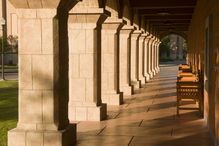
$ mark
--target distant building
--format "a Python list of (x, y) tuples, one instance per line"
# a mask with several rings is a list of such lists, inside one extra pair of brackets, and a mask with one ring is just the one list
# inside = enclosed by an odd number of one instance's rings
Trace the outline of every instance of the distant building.
[(170, 43), (170, 58), (176, 60), (174, 59), (179, 59), (179, 60), (183, 59), (184, 53), (184, 46), (185, 40), (180, 36), (172, 34), (173, 35), (169, 35)]

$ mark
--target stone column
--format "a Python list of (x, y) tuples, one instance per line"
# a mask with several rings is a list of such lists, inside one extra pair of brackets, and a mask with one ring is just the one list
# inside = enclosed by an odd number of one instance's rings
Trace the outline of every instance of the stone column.
[(103, 103), (107, 103), (109, 105), (119, 105), (123, 103), (123, 94), (119, 92), (119, 63), (118, 56), (119, 52), (118, 39), (118, 31), (123, 25), (123, 20), (121, 19), (112, 18), (108, 18), (104, 23), (102, 26), (102, 76), (102, 82), (101, 80), (102, 88), (102, 101)]
[(140, 36), (142, 32), (139, 30), (134, 31), (131, 35), (131, 85), (135, 86), (134, 87), (134, 89), (136, 89), (140, 88), (140, 83), (138, 75), (139, 73), (139, 61), (138, 63), (139, 57), (139, 36)]
[[(71, 146), (76, 140), (76, 130), (75, 126), (69, 125), (68, 114), (68, 48), (67, 44), (68, 40), (67, 35), (67, 12), (57, 12), (56, 6), (54, 9), (50, 8), (46, 9), (17, 9), (19, 21), (19, 97), (19, 116), (17, 128), (9, 131), (8, 136), (8, 146)], [(58, 1), (49, 6), (54, 6)], [(47, 2), (48, 5), (52, 3)]]
[(156, 46), (155, 44), (156, 48), (156, 73), (159, 73), (160, 69), (159, 68), (159, 44), (160, 44), (158, 40), (156, 42)]
[(144, 49), (144, 76), (146, 80), (146, 82), (150, 80), (149, 67), (149, 47), (148, 42), (149, 44), (149, 39), (147, 36), (144, 41), (145, 46)]
[(105, 13), (104, 9), (98, 8), (87, 8), (86, 5), (90, 1), (82, 1), (80, 7), (74, 8), (70, 11), (69, 16), (68, 28), (69, 34), (69, 83), (70, 94), (69, 111), (69, 117), (70, 121), (98, 121), (102, 120), (106, 118), (106, 104), (102, 104), (101, 97), (101, 26), (107, 17)]
[(158, 59), (157, 52), (157, 38), (154, 43), (155, 55), (155, 66), (154, 64), (155, 68), (154, 66), (155, 74), (157, 74), (158, 73), (157, 68), (157, 57)]
[(150, 78), (153, 78), (152, 65), (152, 56), (153, 58), (152, 53), (152, 46), (153, 38), (151, 35), (147, 38), (149, 38), (148, 45), (149, 53), (148, 51), (149, 55), (148, 53), (149, 57), (148, 55), (149, 60), (148, 65), (149, 66), (148, 69), (149, 69), (148, 72), (150, 76)]
[(135, 27), (126, 25), (124, 26), (123, 26), (119, 33), (119, 44), (120, 48), (119, 55), (119, 66), (120, 82), (119, 81), (120, 87), (120, 91), (124, 93), (124, 95), (132, 95), (133, 92), (133, 88), (130, 83), (130, 35), (134, 29), (134, 28)]
[(138, 41), (139, 45), (139, 52), (138, 56), (139, 58), (138, 62), (139, 66), (138, 70), (139, 68), (138, 73), (139, 73), (138, 76), (141, 84), (141, 88), (146, 82), (146, 80), (144, 76), (144, 67), (145, 69), (144, 62), (145, 64), (144, 60), (145, 56), (144, 52), (145, 50), (144, 51), (145, 45), (145, 39), (147, 35), (145, 34), (141, 34), (141, 36), (139, 38), (139, 43)]
[(158, 66), (157, 64), (158, 70), (160, 73), (160, 65), (159, 67), (160, 63), (160, 51), (159, 47), (161, 42), (159, 40), (157, 48), (158, 52), (158, 60), (157, 58), (158, 62)]
[(156, 52), (155, 48), (156, 50), (155, 44), (156, 42), (155, 37), (152, 42), (152, 72), (154, 77), (156, 75), (155, 66), (156, 57), (156, 53), (155, 50)]

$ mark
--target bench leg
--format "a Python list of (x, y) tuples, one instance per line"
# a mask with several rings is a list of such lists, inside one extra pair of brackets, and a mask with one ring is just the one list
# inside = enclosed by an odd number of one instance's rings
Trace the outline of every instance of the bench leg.
[(179, 116), (179, 109), (180, 103), (180, 99), (177, 98), (177, 106), (176, 104), (177, 108), (177, 116)]

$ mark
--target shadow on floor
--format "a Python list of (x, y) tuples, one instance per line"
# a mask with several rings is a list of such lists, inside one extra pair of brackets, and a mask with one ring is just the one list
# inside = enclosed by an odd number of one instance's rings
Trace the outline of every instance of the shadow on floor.
[[(78, 125), (78, 141), (77, 146), (213, 146), (213, 144), (210, 137), (204, 120), (200, 118), (198, 111), (186, 110), (180, 110), (180, 115), (176, 116), (176, 94), (175, 85), (177, 70), (176, 64), (170, 64), (161, 67), (161, 73), (148, 83), (142, 88), (136, 91), (136, 94), (125, 100), (124, 104), (120, 106), (108, 106), (108, 119), (100, 122), (80, 122)], [(191, 104), (194, 102), (190, 101), (191, 102), (184, 102), (183, 105)]]

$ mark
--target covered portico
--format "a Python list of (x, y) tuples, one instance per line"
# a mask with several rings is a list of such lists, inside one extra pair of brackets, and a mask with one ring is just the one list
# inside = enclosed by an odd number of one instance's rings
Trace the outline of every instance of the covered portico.
[[(75, 124), (69, 124), (78, 121), (99, 121), (107, 119), (107, 105), (119, 106), (135, 97), (142, 89), (147, 88), (147, 84), (160, 72), (159, 59), (159, 49), (160, 39), (169, 34), (173, 33), (178, 34), (187, 39), (189, 48), (188, 59), (188, 63), (191, 64), (194, 72), (199, 70), (205, 73), (205, 110), (204, 117), (209, 127), (212, 136), (217, 142), (218, 128), (217, 123), (218, 118), (217, 113), (217, 68), (218, 58), (217, 56), (219, 19), (217, 17), (219, 9), (218, 2), (211, 0), (207, 2), (204, 0), (182, 0), (178, 1), (172, 0), (165, 1), (161, 0), (155, 0), (146, 2), (142, 0), (68, 0), (9, 0), (16, 9), (18, 17), (19, 49), (19, 120), (16, 128), (10, 131), (8, 135), (8, 146), (70, 146), (74, 144), (76, 140), (76, 128)], [(208, 9), (203, 9), (206, 5)]]

